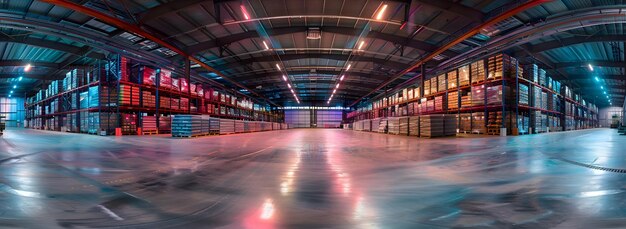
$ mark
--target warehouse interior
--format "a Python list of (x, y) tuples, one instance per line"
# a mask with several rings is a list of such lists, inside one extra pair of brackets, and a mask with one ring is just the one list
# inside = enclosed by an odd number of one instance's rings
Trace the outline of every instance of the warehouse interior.
[(107, 0), (0, 0), (0, 228), (467, 228), (626, 228), (626, 115), (626, 1), (619, 0)]

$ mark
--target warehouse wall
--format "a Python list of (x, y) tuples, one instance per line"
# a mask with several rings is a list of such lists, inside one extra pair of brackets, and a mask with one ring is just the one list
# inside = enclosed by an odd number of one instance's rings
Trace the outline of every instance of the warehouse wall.
[(0, 116), (5, 116), (6, 118), (4, 119), (7, 127), (23, 127), (23, 123), (25, 119), (24, 98), (8, 98), (0, 97)]
[(608, 108), (603, 108), (599, 110), (599, 123), (601, 127), (609, 127), (611, 120), (612, 116), (614, 115), (618, 115), (620, 120), (621, 120), (624, 114), (623, 113), (623, 108), (621, 107), (606, 107)]
[(288, 124), (289, 128), (309, 128), (313, 127), (322, 128), (339, 128), (342, 122), (343, 111), (339, 110), (285, 110), (285, 122)]

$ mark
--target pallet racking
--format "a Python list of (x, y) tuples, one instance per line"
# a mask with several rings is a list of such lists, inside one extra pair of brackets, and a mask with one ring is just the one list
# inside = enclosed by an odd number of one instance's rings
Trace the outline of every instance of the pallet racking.
[[(400, 91), (413, 91), (404, 97), (405, 92), (389, 94), (346, 115), (349, 120), (363, 120), (377, 117), (381, 118), (397, 116), (421, 116), (435, 114), (455, 114), (458, 122), (457, 131), (461, 133), (494, 134), (524, 134), (592, 128), (598, 126), (598, 110), (596, 106), (586, 101), (579, 95), (574, 93), (566, 86), (548, 76), (545, 71), (534, 64), (523, 66), (514, 58), (504, 54), (498, 54), (478, 60), (443, 73), (434, 74), (431, 79), (422, 79), (421, 83), (407, 87)], [(446, 87), (438, 87), (442, 83), (447, 83)], [(408, 110), (406, 115), (401, 111)]]
[(174, 77), (173, 73), (169, 70), (143, 64), (118, 55), (109, 55), (106, 61), (100, 61), (92, 66), (74, 69), (68, 73), (64, 79), (52, 82), (47, 88), (41, 90), (26, 100), (26, 126), (29, 128), (105, 135), (120, 134), (150, 134), (171, 132), (172, 116), (184, 114), (199, 115), (208, 115), (219, 118), (252, 121), (283, 122), (284, 117), (281, 111), (262, 104), (258, 104), (249, 99), (224, 90), (193, 82), (183, 76)]

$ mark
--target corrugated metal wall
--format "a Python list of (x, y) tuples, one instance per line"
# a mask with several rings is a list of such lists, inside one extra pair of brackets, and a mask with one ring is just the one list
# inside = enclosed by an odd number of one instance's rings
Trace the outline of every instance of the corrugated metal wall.
[(0, 116), (5, 116), (6, 118), (4, 119), (8, 127), (23, 127), (23, 123), (25, 118), (24, 99), (22, 98), (0, 98)]

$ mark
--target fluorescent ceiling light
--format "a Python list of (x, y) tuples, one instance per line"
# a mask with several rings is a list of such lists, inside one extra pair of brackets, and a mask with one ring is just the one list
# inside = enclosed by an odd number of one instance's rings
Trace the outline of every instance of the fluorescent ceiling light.
[(247, 11), (245, 6), (243, 4), (241, 5), (240, 6), (243, 16), (247, 21), (248, 19), (249, 21), (250, 17)]
[(23, 77), (19, 77), (18, 80), (18, 81), (22, 81)]
[(340, 84), (336, 84), (336, 88), (338, 88)]
[(351, 63), (350, 65), (349, 63), (346, 69), (346, 71), (349, 71), (351, 67)]
[(363, 47), (365, 43), (363, 42), (365, 41), (361, 41), (358, 47), (358, 50), (362, 50)]
[(276, 66), (278, 70), (281, 70), (281, 68), (279, 64), (277, 63), (276, 62)]
[(594, 71), (593, 66), (590, 64), (588, 64), (588, 69), (589, 67), (590, 71)]
[(266, 51), (267, 49), (268, 51), (269, 47), (266, 42), (267, 41), (264, 41), (262, 42), (265, 48)]
[(599, 78), (597, 77), (595, 77), (595, 80), (599, 82)]
[(377, 20), (381, 20), (384, 16), (384, 14), (388, 6), (387, 4), (384, 4), (380, 9), (376, 15), (375, 19)]
[(342, 75), (340, 79), (340, 81), (344, 81), (343, 80), (345, 76), (346, 75)]
[(285, 75), (282, 76), (284, 81), (287, 81), (287, 79)]
[(31, 64), (27, 64), (24, 69), (25, 72), (31, 71), (29, 70), (32, 68)]

